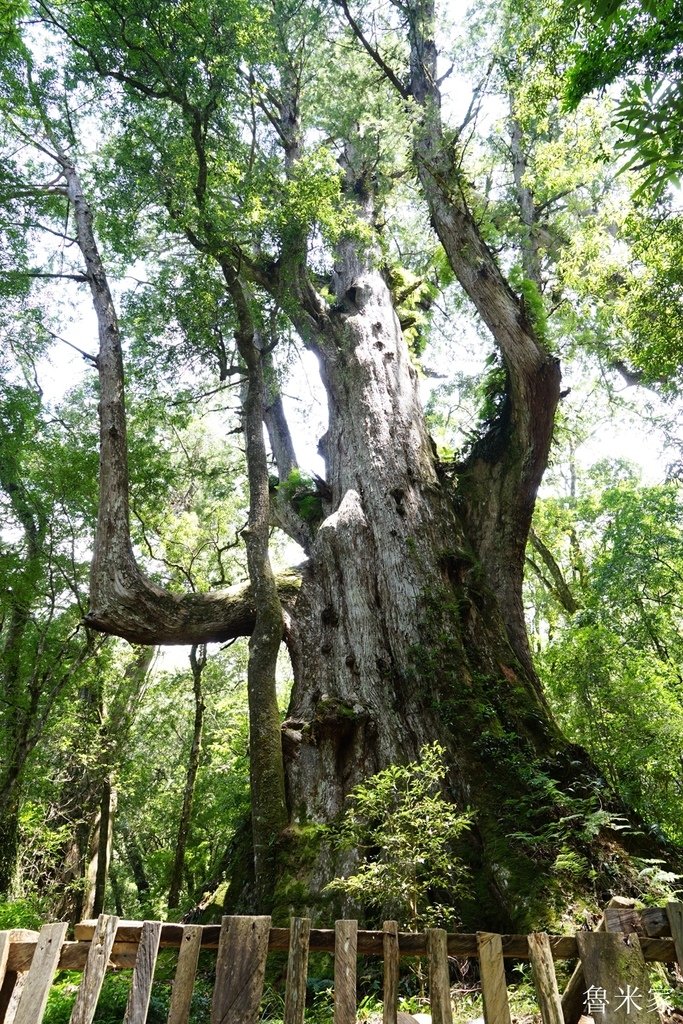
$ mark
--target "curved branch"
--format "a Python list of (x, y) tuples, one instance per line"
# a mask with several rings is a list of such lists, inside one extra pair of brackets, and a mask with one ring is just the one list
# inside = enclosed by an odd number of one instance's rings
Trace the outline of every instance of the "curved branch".
[(492, 587), (498, 593), (512, 646), (520, 660), (532, 671), (522, 601), (522, 586), (525, 551), (537, 490), (546, 468), (560, 386), (559, 362), (546, 349), (521, 298), (514, 293), (486, 243), (467, 204), (457, 149), (444, 133), (437, 70), (434, 0), (417, 0), (402, 8), (408, 19), (411, 77), (410, 92), (421, 115), (415, 121), (413, 144), (415, 162), (433, 224), (459, 283), (472, 301), (500, 351), (506, 373), (506, 387), (500, 415), (485, 437), (475, 444), (458, 483), (467, 531)]
[(378, 50), (366, 38), (350, 11), (347, 0), (334, 0), (334, 4), (341, 7), (348, 23), (357, 39), (384, 74), (387, 79), (405, 100), (411, 96), (409, 90), (405, 87), (396, 74), (382, 57)]
[(550, 581), (545, 577), (534, 563), (530, 563), (544, 583), (552, 593), (567, 613), (572, 614), (576, 613), (582, 606), (576, 599), (566, 581), (559, 565), (550, 550), (532, 528), (529, 533), (529, 540), (531, 545), (540, 557), (550, 575)]
[[(179, 595), (165, 590), (146, 578), (137, 565), (130, 540), (126, 426), (122, 353), (119, 327), (105, 272), (94, 237), (91, 214), (74, 165), (62, 155), (62, 161), (76, 218), (78, 243), (84, 259), (98, 322), (100, 346), (98, 365), (100, 380), (100, 501), (90, 584), (91, 609), (85, 619), (87, 625), (101, 632), (119, 635), (135, 644), (195, 644), (226, 640), (242, 635), (250, 635), (254, 627), (258, 602), (249, 585), (234, 587), (226, 591)], [(276, 581), (283, 603), (291, 606), (298, 590), (300, 569), (280, 574)]]
[[(202, 593), (174, 594), (155, 585), (138, 570), (136, 576), (123, 585), (123, 575), (112, 566), (110, 585), (99, 590), (97, 601), (83, 620), (89, 628), (105, 633), (122, 637), (132, 643), (148, 645), (189, 645), (224, 641), (253, 634), (257, 605), (251, 583), (241, 583), (226, 589)], [(291, 611), (299, 591), (304, 565), (298, 565), (275, 574), (274, 580), (281, 603), (286, 610)]]

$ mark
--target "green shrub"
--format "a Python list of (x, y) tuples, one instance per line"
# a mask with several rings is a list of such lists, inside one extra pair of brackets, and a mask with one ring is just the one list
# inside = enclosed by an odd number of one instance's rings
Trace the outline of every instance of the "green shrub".
[[(354, 873), (345, 878), (337, 877), (327, 887), (328, 891), (349, 897), (357, 904), (395, 918), (403, 925), (416, 930), (426, 926), (450, 925), (456, 916), (453, 905), (464, 890), (468, 870), (453, 853), (453, 844), (471, 824), (471, 814), (459, 811), (443, 795), (442, 784), (447, 772), (443, 757), (445, 749), (435, 742), (422, 748), (419, 761), (404, 765), (392, 765), (355, 788), (349, 796), (349, 805), (336, 838), (339, 848), (356, 852), (359, 863)], [(438, 895), (447, 896), (448, 905), (438, 901)]]

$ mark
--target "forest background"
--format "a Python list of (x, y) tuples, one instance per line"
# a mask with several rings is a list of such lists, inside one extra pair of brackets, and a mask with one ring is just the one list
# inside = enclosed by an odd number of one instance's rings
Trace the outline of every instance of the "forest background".
[[(395, 3), (357, 12), (344, 2), (182, 3), (149, 12), (133, 0), (3, 8), (1, 269), (0, 600), (0, 925), (89, 916), (106, 908), (129, 918), (215, 916), (242, 900), (273, 904), (281, 915), (314, 905), (323, 917), (341, 897), (373, 916), (388, 908), (413, 925), (472, 913), (472, 879), (479, 869), (509, 919), (554, 925), (615, 891), (655, 900), (676, 884), (683, 830), (683, 688), (680, 387), (681, 379), (680, 26), (676, 3), (480, 4), (470, 11)], [(521, 753), (514, 719), (494, 728), (476, 757), (511, 780), (511, 806), (493, 827), (485, 800), (456, 780), (444, 797), (458, 800), (443, 872), (431, 852), (432, 875), (381, 889), (326, 884), (359, 868), (349, 847), (384, 866), (403, 826), (378, 840), (371, 819), (399, 793), (421, 792), (424, 834), (443, 813), (441, 784), (458, 760), (457, 747), (416, 745), (424, 767), (367, 782), (392, 756), (359, 757), (327, 805), (294, 812), (295, 777), (257, 779), (254, 767), (274, 730), (284, 749), (354, 728), (350, 749), (370, 744), (366, 709), (332, 681), (309, 721), (289, 701), (299, 648), (256, 617), (258, 643), (201, 629), (171, 661), (139, 624), (86, 621), (98, 506), (98, 407), (107, 403), (88, 290), (111, 285), (125, 360), (131, 531), (136, 560), (154, 586), (174, 595), (261, 586), (257, 609), (296, 602), (298, 570), (343, 500), (313, 445), (327, 429), (334, 366), (324, 340), (311, 340), (312, 301), (297, 270), (274, 287), (280, 268), (303, 262), (330, 319), (360, 282), (381, 274), (407, 356), (404, 370), (422, 396), (438, 487), (466, 503), (466, 471), (505, 430), (518, 395), (510, 360), (445, 243), (424, 161), (438, 85), (441, 147), (449, 152), (449, 203), (467, 213), (539, 348), (562, 359), (563, 381), (552, 441), (532, 490), (536, 509), (524, 552), (524, 613), (533, 667), (512, 616), (501, 628), (513, 656), (498, 662), (507, 681), (537, 677), (572, 764), (596, 766), (580, 775)], [(459, 731), (500, 718), (483, 689), (461, 713)], [(425, 676), (438, 677), (453, 652), (429, 636), (419, 656)], [(86, 370), (64, 395), (50, 378), (75, 347)], [(439, 563), (453, 586), (476, 560), (464, 541)], [(624, 422), (644, 438), (635, 460), (613, 455), (612, 440)], [(258, 811), (281, 786), (284, 818), (258, 826)], [(393, 515), (410, 518), (408, 491), (397, 486), (384, 494)], [(475, 829), (481, 849), (463, 875), (463, 841)], [(430, 37), (439, 51), (438, 78), (425, 72)], [(98, 544), (121, 506), (99, 511)], [(253, 688), (259, 671), (276, 685), (267, 701)], [(87, 252), (83, 197), (100, 253)], [(343, 812), (371, 807), (366, 833)], [(344, 654), (343, 672), (362, 675), (361, 654)], [(280, 888), (268, 894), (261, 885), (273, 864)], [(403, 847), (404, 874), (422, 851)], [(501, 838), (515, 856), (499, 869)], [(374, 462), (361, 466), (370, 491)], [(502, 604), (509, 583), (498, 565)], [(536, 816), (539, 793), (551, 811)]]

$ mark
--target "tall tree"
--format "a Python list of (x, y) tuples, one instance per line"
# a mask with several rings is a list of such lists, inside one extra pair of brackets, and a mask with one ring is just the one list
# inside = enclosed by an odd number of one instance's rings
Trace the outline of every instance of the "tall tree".
[(178, 907), (182, 882), (185, 853), (189, 834), (196, 781), (200, 758), (205, 706), (202, 690), (202, 673), (206, 663), (206, 647), (192, 646), (190, 656), (195, 707), (191, 746), (188, 759), (182, 807), (180, 816), (168, 897), (168, 908), (172, 909)]

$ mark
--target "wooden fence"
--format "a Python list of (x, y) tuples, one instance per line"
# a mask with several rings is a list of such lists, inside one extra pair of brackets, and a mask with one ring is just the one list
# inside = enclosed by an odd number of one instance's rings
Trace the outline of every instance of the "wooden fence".
[[(268, 952), (288, 952), (284, 1024), (303, 1024), (309, 951), (334, 953), (334, 1024), (356, 1024), (356, 961), (359, 955), (382, 957), (384, 973), (383, 1024), (409, 1024), (410, 1016), (397, 1013), (400, 956), (428, 957), (430, 1006), (433, 1024), (453, 1024), (448, 957), (478, 958), (486, 1024), (511, 1024), (504, 959), (531, 961), (543, 1024), (576, 1024), (584, 1011), (600, 1014), (601, 1024), (657, 1024), (647, 962), (678, 963), (683, 969), (683, 903), (638, 913), (624, 900), (612, 900), (596, 930), (565, 937), (536, 932), (530, 935), (464, 934), (431, 929), (423, 933), (400, 933), (395, 922), (386, 922), (382, 931), (363, 931), (351, 920), (337, 921), (334, 929), (314, 929), (306, 918), (293, 918), (289, 929), (271, 927), (270, 917), (224, 917), (221, 926), (166, 924), (157, 921), (131, 922), (105, 915), (75, 927), (75, 941), (66, 941), (66, 923), (46, 924), (39, 933), (19, 930), (0, 932), (0, 1022), (7, 1024), (41, 1024), (55, 974), (61, 970), (83, 971), (70, 1024), (91, 1024), (107, 969), (133, 968), (124, 1024), (145, 1024), (158, 952), (163, 947), (179, 950), (167, 1024), (187, 1024), (200, 950), (217, 951), (210, 1024), (255, 1024), (259, 1017)], [(554, 964), (559, 959), (579, 961), (563, 996), (559, 993)]]

